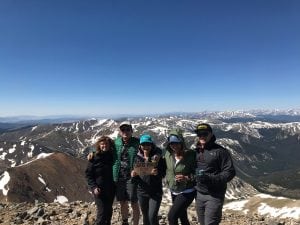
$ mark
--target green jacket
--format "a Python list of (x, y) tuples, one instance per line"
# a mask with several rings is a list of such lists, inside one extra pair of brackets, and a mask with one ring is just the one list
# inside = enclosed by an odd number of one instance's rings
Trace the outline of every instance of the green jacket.
[[(119, 137), (114, 141), (115, 145), (115, 150), (113, 154), (113, 179), (115, 182), (118, 181), (119, 174), (121, 163), (121, 154), (123, 146), (123, 142), (121, 137)], [(136, 137), (131, 137), (128, 144), (128, 153), (130, 172), (133, 168), (134, 161), (138, 151), (139, 143), (139, 139), (135, 138)]]
[[(166, 151), (165, 157), (167, 169), (166, 172), (166, 179), (168, 187), (173, 191), (178, 192), (180, 192), (190, 188), (193, 188), (195, 185), (194, 178), (196, 166), (196, 152), (192, 150), (186, 150), (184, 154), (183, 159), (178, 162), (175, 167), (175, 159), (171, 153), (169, 152), (171, 151)], [(189, 181), (180, 182), (176, 182), (175, 179), (175, 175), (177, 174), (182, 174), (189, 177)]]
[[(193, 188), (195, 185), (194, 177), (197, 164), (196, 159), (196, 152), (192, 150), (185, 150), (184, 154), (183, 159), (178, 162), (176, 166), (175, 165), (175, 159), (170, 148), (169, 143), (167, 143), (165, 157), (167, 169), (166, 172), (166, 179), (168, 187), (173, 191), (178, 192), (180, 192), (190, 188)], [(168, 136), (172, 135), (176, 135), (181, 141), (182, 139), (183, 147), (185, 149), (186, 149), (184, 139), (182, 135), (181, 130), (177, 129), (172, 129)], [(177, 174), (182, 174), (189, 177), (189, 181), (180, 182), (176, 182), (175, 179), (175, 175)]]

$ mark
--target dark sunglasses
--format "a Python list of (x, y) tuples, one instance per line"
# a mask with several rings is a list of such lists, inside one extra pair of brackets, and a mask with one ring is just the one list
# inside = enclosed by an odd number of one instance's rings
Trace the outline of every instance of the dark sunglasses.
[(123, 127), (119, 129), (123, 132), (127, 132), (131, 131), (131, 128), (129, 127)]
[(197, 134), (198, 138), (199, 137), (203, 136), (206, 137), (210, 134), (209, 133), (208, 131), (198, 131)]

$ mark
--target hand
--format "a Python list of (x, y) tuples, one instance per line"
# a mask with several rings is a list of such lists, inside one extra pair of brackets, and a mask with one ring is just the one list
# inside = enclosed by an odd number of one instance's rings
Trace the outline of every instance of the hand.
[(131, 175), (131, 177), (134, 177), (138, 175), (136, 172), (137, 171), (132, 170)]
[(100, 195), (101, 191), (101, 189), (100, 188), (96, 188), (93, 190), (93, 194), (97, 196)]
[(154, 168), (153, 170), (152, 168), (151, 175), (155, 175), (155, 177), (158, 173), (158, 172), (157, 168)]
[(93, 159), (94, 157), (94, 153), (92, 152), (90, 152), (87, 157), (87, 158), (89, 161)]
[(176, 175), (175, 176), (175, 180), (179, 182), (182, 182), (188, 180), (188, 176), (184, 176), (183, 174), (178, 174)]

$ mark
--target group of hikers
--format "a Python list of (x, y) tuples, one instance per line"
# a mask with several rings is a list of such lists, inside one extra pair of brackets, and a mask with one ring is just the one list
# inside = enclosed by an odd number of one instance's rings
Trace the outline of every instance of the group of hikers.
[[(167, 138), (165, 150), (163, 151), (155, 145), (152, 137), (148, 134), (144, 134), (137, 138), (133, 137), (133, 128), (129, 121), (123, 121), (119, 127), (119, 136), (114, 140), (106, 136), (100, 137), (95, 144), (95, 152), (90, 152), (88, 156), (88, 165), (86, 171), (86, 175), (88, 186), (94, 197), (97, 208), (96, 225), (111, 225), (113, 198), (119, 202), (122, 220), (122, 225), (128, 225), (129, 211), (129, 201), (132, 209), (132, 225), (138, 225), (141, 209), (144, 225), (159, 225), (158, 214), (163, 194), (162, 181), (164, 177), (171, 194), (172, 204), (168, 213), (168, 221), (170, 225), (178, 225), (179, 221), (184, 225), (189, 225), (187, 209), (195, 198), (198, 220), (201, 225), (216, 225), (220, 223), (227, 184), (235, 175), (235, 171), (230, 153), (223, 147), (215, 143), (216, 138), (210, 125), (206, 123), (199, 123), (194, 130), (197, 136), (196, 146), (194, 150), (187, 149), (183, 135), (180, 129), (172, 129)], [(142, 173), (135, 169), (138, 164), (153, 165), (148, 172)]]

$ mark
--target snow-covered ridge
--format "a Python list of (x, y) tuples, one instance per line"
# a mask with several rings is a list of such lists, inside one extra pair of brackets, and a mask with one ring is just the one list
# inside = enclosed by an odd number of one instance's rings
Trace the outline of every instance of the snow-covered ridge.
[(258, 194), (246, 200), (236, 201), (231, 202), (224, 205), (223, 210), (226, 211), (226, 210), (241, 211), (245, 213), (245, 214), (250, 213), (257, 213), (261, 215), (265, 215), (273, 217), (282, 218), (293, 218), (297, 220), (300, 219), (300, 200), (297, 200), (279, 197), (275, 197), (270, 195), (262, 194)]
[(217, 124), (215, 125), (224, 131), (233, 131), (244, 134), (249, 135), (256, 138), (262, 138), (264, 137), (260, 134), (259, 129), (273, 129), (277, 128), (290, 135), (296, 135), (296, 134), (300, 135), (300, 122), (282, 123), (273, 123), (258, 121), (254, 121), (256, 122), (238, 123), (224, 123)]
[(40, 153), (40, 154), (36, 156), (36, 158), (23, 164), (17, 166), (15, 167), (20, 167), (26, 165), (27, 165), (39, 159), (42, 159), (48, 157), (53, 154), (55, 153)]
[[(11, 165), (18, 165), (23, 162), (27, 161), (34, 156), (46, 150), (52, 150), (65, 151), (65, 149), (71, 150), (75, 154), (81, 154), (89, 146), (93, 145), (100, 136), (105, 134), (113, 138), (118, 137), (118, 124), (122, 121), (110, 119), (89, 119), (91, 120), (79, 121), (68, 123), (40, 125), (28, 129), (17, 138), (18, 142), (8, 144), (0, 143), (0, 159), (10, 162)], [(262, 129), (278, 129), (282, 131), (277, 137), (284, 139), (291, 135), (297, 135), (300, 140), (300, 122), (278, 123), (260, 121), (246, 122), (236, 122), (230, 123), (205, 117), (200, 117), (180, 116), (173, 115), (171, 116), (128, 118), (125, 119), (131, 121), (133, 126), (135, 136), (139, 136), (142, 132), (149, 132), (156, 137), (159, 141), (158, 145), (161, 145), (172, 128), (182, 128), (184, 137), (193, 140), (196, 136), (193, 130), (198, 123), (202, 122), (206, 122), (211, 124), (214, 130), (220, 130), (223, 132), (237, 132), (243, 135), (243, 142), (248, 143), (251, 137), (258, 139), (264, 139)], [(236, 148), (240, 148), (239, 144), (229, 141), (229, 140), (223, 142), (233, 155)], [(218, 112), (224, 115), (234, 116), (239, 115), (244, 116), (244, 111), (236, 111), (234, 112)], [(15, 157), (22, 154), (24, 159), (16, 160), (22, 156)], [(242, 155), (236, 158), (243, 159)], [(57, 139), (57, 143), (52, 141)], [(37, 143), (41, 143), (40, 147)]]

